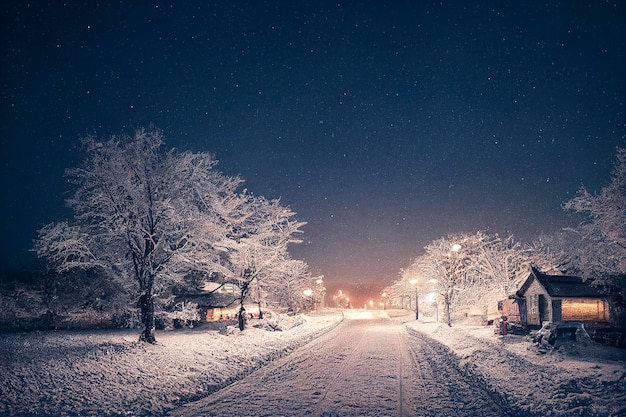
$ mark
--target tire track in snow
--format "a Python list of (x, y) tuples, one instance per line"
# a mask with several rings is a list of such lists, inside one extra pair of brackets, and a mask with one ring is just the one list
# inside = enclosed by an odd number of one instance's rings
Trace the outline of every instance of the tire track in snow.
[(408, 351), (408, 346), (405, 342), (403, 336), (403, 332), (400, 328), (396, 333), (396, 339), (397, 351), (399, 355), (398, 366), (398, 382), (399, 380), (398, 389), (398, 413), (399, 417), (404, 417), (407, 411), (407, 407), (404, 402), (409, 400), (409, 396), (404, 394), (406, 384), (404, 382), (405, 378), (408, 379), (408, 373), (404, 371), (405, 367), (409, 366), (410, 368), (414, 368), (413, 358)]
[(202, 400), (172, 412), (171, 415), (251, 416), (255, 415), (274, 416), (433, 416), (449, 415), (462, 416), (506, 416), (507, 414), (459, 370), (458, 364), (453, 355), (428, 338), (416, 336), (401, 324), (385, 318), (376, 318), (372, 320), (347, 320), (335, 329), (265, 368)]
[(358, 341), (354, 347), (347, 356), (347, 358), (342, 364), (339, 370), (327, 386), (319, 402), (326, 400), (327, 395), (330, 390), (335, 391), (339, 388), (338, 385), (338, 381), (340, 377), (345, 371), (348, 366), (353, 364), (356, 357), (355, 353), (360, 349), (364, 339), (365, 333), (361, 333)]
[[(412, 348), (415, 356), (423, 358), (419, 363), (422, 370), (427, 369), (432, 377), (427, 377), (425, 382), (432, 387), (432, 391), (436, 396), (425, 396), (429, 400), (424, 409), (432, 409), (431, 405), (435, 404), (443, 409), (449, 410), (446, 414), (452, 413), (458, 416), (468, 416), (481, 415), (485, 417), (490, 416), (509, 416), (515, 414), (502, 405), (498, 398), (494, 398), (493, 393), (488, 390), (460, 368), (457, 358), (444, 346), (422, 334), (414, 330), (409, 330)], [(441, 398), (442, 393), (447, 398)]]

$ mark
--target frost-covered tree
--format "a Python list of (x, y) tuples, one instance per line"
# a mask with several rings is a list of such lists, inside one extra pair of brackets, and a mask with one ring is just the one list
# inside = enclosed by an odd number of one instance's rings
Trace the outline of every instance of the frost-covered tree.
[(490, 305), (494, 305), (497, 301), (514, 293), (525, 278), (523, 274), (529, 271), (530, 260), (530, 252), (519, 243), (515, 241), (512, 235), (504, 238), (497, 235), (489, 235), (483, 232), (478, 232), (466, 239), (466, 252), (468, 260), (467, 271), (468, 281), (466, 285), (467, 290), (465, 296), (472, 305), (485, 309)]
[(288, 250), (289, 244), (301, 242), (297, 237), (305, 223), (297, 220), (293, 211), (282, 205), (279, 200), (269, 200), (262, 197), (257, 197), (245, 192), (214, 203), (219, 223), (227, 225), (227, 231), (213, 246), (218, 252), (218, 260), (210, 266), (224, 281), (236, 284), (240, 290), (240, 303), (239, 326), (242, 331), (245, 327), (245, 304), (254, 300), (255, 295), (259, 298), (259, 290), (268, 290), (270, 280), (284, 273), (285, 265), (291, 262)]
[(571, 229), (565, 229), (551, 234), (542, 234), (536, 238), (525, 247), (532, 259), (532, 263), (542, 271), (553, 274), (569, 274), (574, 275), (578, 274), (576, 258), (576, 254), (578, 247), (575, 243), (579, 240), (578, 231)]
[(140, 129), (131, 137), (114, 137), (104, 142), (88, 136), (84, 141), (86, 156), (83, 166), (68, 170), (67, 175), (74, 188), (67, 202), (74, 213), (73, 220), (49, 224), (41, 229), (34, 248), (39, 256), (46, 259), (52, 269), (62, 272), (77, 268), (100, 268), (108, 272), (110, 277), (138, 295), (144, 327), (140, 340), (155, 343), (154, 298), (168, 285), (181, 282), (188, 273), (202, 267), (208, 268), (217, 258), (208, 242), (220, 236), (225, 226), (214, 221), (215, 216), (202, 201), (210, 195), (229, 193), (240, 183), (240, 179), (225, 177), (214, 169), (217, 162), (210, 154), (162, 152), (163, 140), (160, 132)]
[(580, 260), (583, 266), (582, 275), (586, 278), (594, 277), (597, 284), (610, 283), (610, 277), (626, 274), (626, 148), (619, 147), (617, 151), (617, 160), (612, 174), (610, 183), (601, 189), (600, 193), (596, 195), (592, 194), (584, 187), (580, 189), (577, 196), (564, 204), (564, 209), (581, 213), (587, 216), (587, 222), (583, 223), (577, 230), (580, 235), (581, 256), (585, 258)]
[(463, 292), (467, 282), (468, 274), (468, 266), (469, 260), (467, 256), (468, 250), (466, 243), (468, 237), (464, 235), (452, 235), (445, 238), (441, 238), (432, 242), (425, 247), (425, 254), (416, 260), (414, 267), (420, 274), (422, 280), (434, 282), (437, 291), (443, 302), (444, 312), (444, 320), (450, 327), (452, 323), (452, 312), (458, 297)]
[[(309, 267), (304, 261), (292, 259), (286, 259), (276, 265), (271, 275), (259, 282), (259, 289), (258, 293), (265, 294), (268, 300), (272, 305), (284, 308), (292, 312), (298, 312), (314, 302), (314, 288)], [(306, 295), (307, 290), (311, 291), (310, 297)]]
[(435, 240), (425, 247), (425, 253), (413, 260), (409, 267), (401, 271), (403, 284), (398, 287), (401, 294), (410, 291), (410, 283), (413, 279), (420, 288), (425, 286), (435, 289), (444, 307), (444, 319), (449, 326), (452, 322), (452, 312), (457, 308), (478, 308), (485, 313), (488, 306), (509, 295), (517, 288), (523, 276), (521, 273), (527, 271), (530, 263), (529, 251), (514, 241), (512, 236), (505, 238), (480, 232), (472, 234), (458, 234)]

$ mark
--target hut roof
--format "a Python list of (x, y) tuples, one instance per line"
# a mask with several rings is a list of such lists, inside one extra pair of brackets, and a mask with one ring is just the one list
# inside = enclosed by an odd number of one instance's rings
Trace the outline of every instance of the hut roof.
[(604, 297), (605, 295), (601, 290), (590, 285), (581, 278), (575, 276), (553, 275), (544, 274), (532, 266), (530, 275), (521, 287), (517, 292), (518, 296), (523, 296), (535, 278), (546, 290), (551, 297)]
[(231, 294), (227, 294), (204, 292), (199, 292), (197, 293), (189, 293), (181, 294), (176, 297), (176, 301), (183, 301), (192, 302), (204, 307), (221, 308), (232, 306), (239, 299)]

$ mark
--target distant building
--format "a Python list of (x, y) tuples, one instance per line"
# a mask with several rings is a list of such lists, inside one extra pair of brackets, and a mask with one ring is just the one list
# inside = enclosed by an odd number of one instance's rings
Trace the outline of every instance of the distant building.
[(519, 319), (520, 323), (527, 328), (540, 328), (543, 322), (557, 323), (570, 321), (585, 322), (609, 322), (609, 310), (608, 295), (604, 294), (601, 290), (590, 285), (579, 277), (570, 276), (552, 275), (541, 273), (538, 269), (533, 267), (528, 277), (516, 293), (514, 298), (517, 309), (508, 302), (502, 304), (509, 309), (508, 313), (516, 316), (511, 319)]
[[(182, 301), (197, 303), (203, 321), (214, 321), (233, 320), (237, 318), (239, 311), (240, 290), (237, 285), (230, 283), (223, 284), (208, 281), (204, 283), (204, 286), (196, 292), (181, 294), (176, 298)], [(257, 319), (259, 315), (259, 310), (258, 306), (246, 306), (246, 312)]]

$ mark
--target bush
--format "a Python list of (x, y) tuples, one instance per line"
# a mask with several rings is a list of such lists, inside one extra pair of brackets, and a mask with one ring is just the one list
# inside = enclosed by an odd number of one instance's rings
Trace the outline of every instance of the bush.
[(187, 302), (178, 302), (174, 307), (174, 311), (167, 314), (168, 318), (172, 320), (174, 327), (178, 328), (185, 327), (193, 328), (201, 319), (200, 314), (197, 303)]

